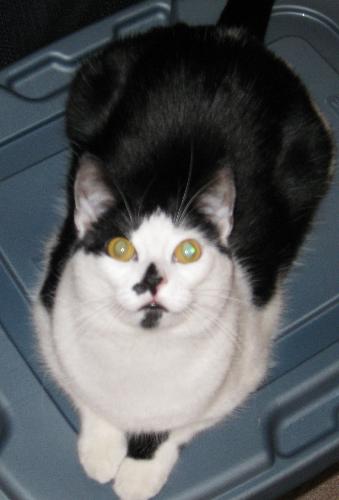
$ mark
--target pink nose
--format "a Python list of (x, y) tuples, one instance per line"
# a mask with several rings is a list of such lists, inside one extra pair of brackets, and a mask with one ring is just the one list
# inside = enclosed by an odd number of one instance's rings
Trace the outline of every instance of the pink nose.
[(167, 279), (161, 276), (159, 280), (151, 292), (154, 297), (156, 296), (159, 290), (167, 281)]

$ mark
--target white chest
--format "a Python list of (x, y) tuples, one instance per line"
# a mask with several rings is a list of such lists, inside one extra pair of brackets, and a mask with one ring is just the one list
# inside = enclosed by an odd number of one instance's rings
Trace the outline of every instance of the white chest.
[(213, 336), (207, 334), (202, 338), (169, 340), (155, 334), (123, 341), (114, 337), (114, 333), (103, 335), (82, 331), (81, 336), (72, 328), (64, 328), (55, 335), (56, 346), (59, 358), (73, 391), (83, 403), (105, 415), (112, 423), (120, 428), (131, 431), (150, 430), (165, 430), (182, 425), (187, 425), (208, 406), (225, 378), (233, 352), (233, 344), (226, 331), (214, 332)]

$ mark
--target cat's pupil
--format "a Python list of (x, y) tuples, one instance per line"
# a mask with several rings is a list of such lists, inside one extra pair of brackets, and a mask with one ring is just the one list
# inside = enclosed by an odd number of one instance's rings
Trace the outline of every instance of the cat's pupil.
[(189, 259), (191, 259), (196, 254), (197, 250), (191, 243), (184, 243), (183, 246), (183, 252), (185, 256)]
[(122, 240), (121, 240), (116, 243), (115, 248), (116, 254), (122, 256), (127, 252), (128, 248), (128, 246), (126, 242)]

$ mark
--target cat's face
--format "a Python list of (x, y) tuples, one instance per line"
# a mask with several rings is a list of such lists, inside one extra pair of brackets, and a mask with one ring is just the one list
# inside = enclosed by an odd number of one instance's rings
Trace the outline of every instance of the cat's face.
[[(97, 255), (80, 251), (76, 256), (77, 280), (76, 287), (82, 289), (83, 302), (106, 305), (112, 316), (112, 320), (147, 329), (174, 327), (190, 328), (206, 322), (210, 323), (224, 306), (230, 291), (232, 280), (232, 263), (230, 258), (218, 250), (214, 243), (210, 242), (197, 230), (174, 225), (172, 219), (159, 211), (144, 219), (139, 228), (129, 234), (129, 239), (116, 238), (112, 241), (118, 250), (110, 249)], [(131, 253), (126, 260), (114, 254), (124, 250)]]
[[(74, 272), (73, 282), (76, 296), (81, 308), (92, 307), (101, 316), (100, 321), (106, 321), (106, 324), (118, 323), (143, 329), (178, 328), (185, 334), (212, 324), (224, 309), (232, 286), (232, 260), (221, 242), (225, 244), (232, 225), (232, 207), (235, 199), (231, 180), (219, 178), (219, 184), (213, 190), (205, 189), (196, 200), (202, 218), (204, 213), (208, 220), (214, 221), (214, 239), (199, 223), (192, 223), (192, 219), (173, 215), (158, 207), (153, 212), (144, 215), (139, 214), (137, 224), (124, 224), (125, 229), (115, 227), (127, 219), (126, 208), (133, 219), (133, 208), (125, 207), (125, 210), (115, 210), (110, 217), (109, 207), (117, 202), (102, 178), (100, 172), (90, 160), (86, 159), (80, 169), (75, 183), (75, 220), (80, 242), (83, 242), (72, 257)], [(184, 214), (184, 203), (181, 210)]]

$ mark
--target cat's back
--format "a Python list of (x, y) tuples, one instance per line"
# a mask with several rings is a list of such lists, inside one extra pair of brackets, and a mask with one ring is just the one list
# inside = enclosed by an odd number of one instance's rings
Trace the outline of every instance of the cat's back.
[[(103, 159), (122, 178), (141, 170), (148, 172), (161, 169), (166, 173), (170, 168), (187, 163), (187, 145), (194, 140), (196, 149), (195, 160), (201, 159), (201, 170), (213, 169), (219, 161), (229, 166), (241, 176), (273, 168), (288, 130), (301, 134), (303, 126), (305, 135), (315, 134), (326, 143), (322, 149), (328, 151), (327, 137), (302, 83), (286, 65), (256, 40), (239, 29), (227, 29), (223, 27), (191, 27), (181, 24), (172, 27), (155, 29), (150, 32), (113, 43), (85, 63), (74, 80), (68, 104), (67, 127), (70, 138), (81, 150), (85, 150)], [(199, 165), (195, 165), (195, 175), (199, 176)]]

